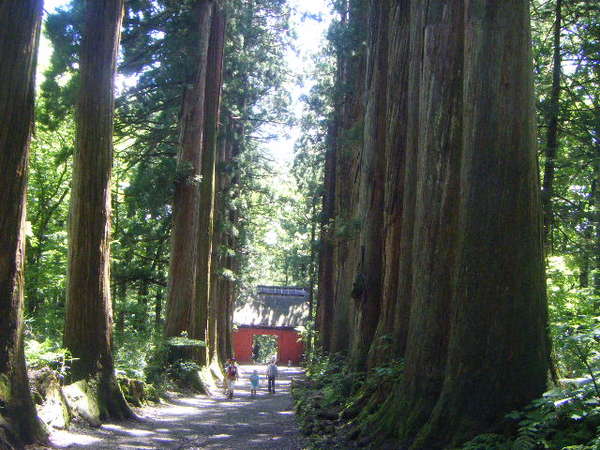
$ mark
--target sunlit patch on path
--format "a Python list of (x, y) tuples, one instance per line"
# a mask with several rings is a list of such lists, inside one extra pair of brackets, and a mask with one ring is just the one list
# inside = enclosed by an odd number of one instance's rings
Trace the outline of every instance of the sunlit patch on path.
[[(173, 399), (168, 405), (139, 409), (140, 420), (105, 424), (100, 429), (88, 429), (71, 432), (59, 431), (52, 434), (52, 444), (60, 448), (121, 449), (145, 449), (168, 448), (188, 449), (199, 448), (263, 448), (302, 449), (301, 438), (295, 420), (290, 393), (291, 378), (303, 374), (299, 368), (280, 367), (277, 391), (274, 395), (267, 392), (263, 366), (241, 366), (240, 379), (237, 384), (234, 399), (227, 400), (220, 390), (211, 397), (199, 396)], [(256, 397), (250, 395), (248, 377), (253, 369), (258, 369), (261, 376), (261, 385)]]

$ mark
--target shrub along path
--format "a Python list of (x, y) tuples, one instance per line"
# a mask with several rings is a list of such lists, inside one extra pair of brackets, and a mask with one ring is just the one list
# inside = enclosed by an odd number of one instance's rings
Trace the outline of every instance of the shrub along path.
[[(265, 366), (241, 366), (241, 375), (236, 387), (235, 397), (231, 400), (226, 399), (222, 391), (215, 392), (210, 397), (202, 395), (175, 398), (166, 404), (153, 407), (146, 407), (136, 410), (141, 420), (105, 424), (98, 429), (79, 429), (75, 431), (56, 431), (51, 436), (53, 445), (60, 448), (122, 449), (171, 448), (181, 449), (206, 448), (236, 449), (255, 448), (302, 449), (301, 436), (296, 424), (290, 392), (291, 379), (302, 374), (299, 368), (280, 367), (276, 394), (269, 394), (266, 387)], [(261, 384), (256, 398), (250, 396), (248, 376), (256, 368), (261, 376)]]

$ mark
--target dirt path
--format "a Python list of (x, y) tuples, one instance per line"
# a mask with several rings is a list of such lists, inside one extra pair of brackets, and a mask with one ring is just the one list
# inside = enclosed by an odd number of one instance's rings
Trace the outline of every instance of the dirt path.
[(257, 397), (250, 397), (248, 377), (255, 366), (241, 366), (241, 377), (237, 384), (234, 399), (227, 400), (222, 392), (216, 392), (212, 397), (198, 396), (174, 399), (169, 404), (137, 410), (141, 420), (106, 424), (98, 429), (89, 429), (72, 432), (56, 431), (51, 438), (54, 446), (61, 448), (115, 449), (149, 449), (160, 448), (193, 449), (198, 448), (241, 449), (254, 448), (303, 449), (301, 437), (296, 424), (290, 392), (290, 378), (300, 376), (302, 372), (299, 368), (280, 367), (276, 394), (269, 394), (266, 390), (266, 381), (264, 377), (264, 366), (256, 366), (261, 376), (261, 383)]

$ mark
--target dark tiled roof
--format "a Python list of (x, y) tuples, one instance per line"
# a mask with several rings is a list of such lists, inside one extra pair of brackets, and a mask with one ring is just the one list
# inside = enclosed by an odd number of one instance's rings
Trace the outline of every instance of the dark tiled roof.
[(292, 327), (305, 326), (308, 318), (308, 294), (305, 289), (297, 287), (269, 286), (257, 286), (257, 297), (252, 301), (237, 306), (234, 312), (234, 323), (238, 325), (249, 325), (271, 327)]

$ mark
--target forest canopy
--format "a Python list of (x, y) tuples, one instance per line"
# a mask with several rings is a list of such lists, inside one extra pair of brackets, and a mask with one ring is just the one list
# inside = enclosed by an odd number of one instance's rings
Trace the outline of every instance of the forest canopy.
[[(60, 390), (75, 386), (91, 399), (88, 407), (71, 401), (70, 408), (90, 423), (132, 417), (131, 380), (143, 381), (149, 398), (175, 386), (203, 390), (209, 378), (222, 376), (223, 363), (233, 354), (233, 310), (254, 298), (258, 284), (304, 287), (311, 321), (303, 333), (307, 381), (295, 393), (300, 422), (316, 448), (349, 441), (360, 446), (408, 448), (596, 448), (600, 443), (600, 118), (600, 11), (593, 0), (454, 0), (433, 4), (416, 0), (326, 0), (329, 16), (312, 15), (292, 0), (73, 0), (56, 9), (39, 0), (7, 0), (0, 5), (0, 171), (0, 446), (44, 442), (46, 431), (38, 416), (44, 403), (39, 390), (41, 372), (50, 370)], [(303, 40), (303, 22), (328, 21), (328, 30), (300, 73), (289, 65), (290, 54)], [(297, 136), (290, 164), (275, 160), (271, 149), (288, 134)], [(323, 411), (336, 419), (323, 425)]]

